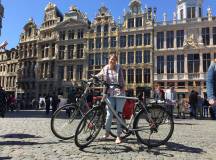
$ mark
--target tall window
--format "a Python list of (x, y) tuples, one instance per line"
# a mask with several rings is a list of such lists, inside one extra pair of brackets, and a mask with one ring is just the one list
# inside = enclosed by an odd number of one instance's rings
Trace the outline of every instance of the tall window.
[(134, 46), (134, 35), (128, 35), (128, 47), (133, 46)]
[(83, 29), (78, 29), (78, 33), (77, 38), (79, 39), (83, 38), (83, 31), (84, 33)]
[(101, 54), (100, 53), (96, 53), (95, 56), (95, 65), (97, 66), (101, 65)]
[(195, 7), (188, 7), (187, 10), (187, 18), (192, 19), (190, 18), (195, 18)]
[(68, 48), (68, 57), (67, 55), (68, 59), (73, 59), (74, 45), (69, 45)]
[(174, 55), (168, 55), (167, 58), (167, 73), (169, 74), (170, 73), (174, 73)]
[(144, 36), (144, 46), (152, 44), (151, 43), (151, 34), (149, 33), (145, 33)]
[(136, 27), (142, 27), (142, 17), (137, 17), (136, 20)]
[(106, 52), (104, 52), (102, 56), (102, 65), (106, 65), (108, 62), (108, 53)]
[(59, 46), (59, 59), (64, 59), (65, 46)]
[(205, 46), (210, 44), (210, 37), (209, 32), (209, 28), (208, 27), (206, 28), (202, 28), (202, 35), (203, 43)]
[(216, 27), (213, 27), (213, 45), (216, 45)]
[(177, 48), (178, 47), (182, 47), (184, 42), (184, 30), (177, 30), (176, 35), (176, 40), (177, 38), (176, 43)]
[(83, 44), (77, 44), (77, 58), (83, 58), (83, 46), (84, 48)]
[(136, 69), (136, 83), (142, 83), (142, 69)]
[(157, 49), (161, 49), (164, 48), (164, 32), (157, 32)]
[(150, 83), (151, 75), (150, 69), (148, 68), (144, 68), (144, 83)]
[(61, 40), (65, 40), (65, 31), (60, 31), (59, 34), (59, 39)]
[(58, 76), (59, 80), (63, 80), (64, 78), (64, 66), (59, 66), (58, 69)]
[(200, 64), (199, 54), (188, 54), (188, 73), (198, 73), (199, 72), (199, 68)]
[(177, 55), (177, 73), (184, 73), (184, 55)]
[(69, 81), (73, 79), (73, 66), (71, 65), (69, 66), (67, 66), (67, 81)]
[(128, 64), (134, 64), (134, 52), (128, 52)]
[(96, 48), (101, 48), (101, 38), (96, 38)]
[(82, 78), (83, 70), (83, 65), (77, 65), (76, 75), (77, 77), (76, 76), (77, 80), (82, 80), (83, 76)]
[(174, 45), (174, 32), (172, 31), (167, 31), (166, 34), (167, 34), (166, 37), (167, 35), (166, 40), (167, 40), (166, 45), (167, 48), (173, 48), (174, 47), (173, 43)]
[(134, 26), (134, 18), (130, 18), (132, 19), (128, 19), (128, 28), (133, 28)]
[(125, 52), (121, 52), (120, 55), (120, 64), (126, 64), (126, 53)]
[(136, 37), (136, 46), (141, 46), (142, 44), (142, 34), (137, 34)]
[(136, 64), (138, 64), (142, 63), (142, 51), (136, 51)]
[(122, 47), (126, 47), (126, 36), (120, 36), (120, 45), (121, 49)]
[(89, 39), (89, 50), (92, 50), (94, 47), (94, 39)]
[(203, 72), (207, 72), (209, 67), (211, 63), (211, 58), (210, 53), (204, 53), (203, 56)]
[(105, 24), (104, 27), (104, 31), (105, 33), (108, 32), (109, 25), (107, 24)]
[(157, 74), (159, 74), (164, 73), (164, 56), (157, 56)]
[(133, 83), (134, 83), (134, 70), (132, 69), (128, 69), (128, 84)]
[(69, 40), (74, 39), (74, 34), (75, 36), (74, 30), (69, 30), (68, 33), (68, 38)]
[(89, 54), (88, 60), (88, 64), (89, 66), (93, 66), (94, 64), (94, 55), (93, 54)]
[(103, 48), (108, 48), (108, 37), (104, 37), (103, 42)]
[(150, 63), (150, 50), (144, 50), (144, 63)]
[(97, 33), (101, 33), (101, 25), (98, 25), (96, 31)]
[(111, 47), (116, 47), (116, 37), (111, 37)]

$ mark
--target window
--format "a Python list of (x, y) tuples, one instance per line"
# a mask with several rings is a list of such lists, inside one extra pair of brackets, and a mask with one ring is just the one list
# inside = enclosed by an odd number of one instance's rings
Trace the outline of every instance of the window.
[[(52, 46), (52, 57), (56, 56), (55, 55), (55, 43), (53, 43)], [(36, 57), (37, 50), (35, 50), (35, 55)], [(36, 49), (36, 48), (35, 47), (35, 49)]]
[(164, 72), (164, 57), (162, 56), (157, 56), (157, 74), (165, 73)]
[(133, 83), (134, 83), (134, 70), (132, 69), (128, 69), (128, 84)]
[(177, 38), (176, 42), (177, 44), (176, 43), (177, 49), (179, 47), (183, 47), (184, 39), (184, 30), (177, 30), (176, 35), (176, 40)]
[(170, 73), (174, 73), (174, 55), (168, 55), (167, 58), (167, 73), (169, 74)]
[(188, 7), (187, 10), (187, 18), (192, 19), (190, 18), (195, 18), (195, 7)]
[(96, 31), (97, 33), (101, 33), (101, 25), (98, 25)]
[(102, 65), (104, 65), (108, 64), (108, 53), (106, 52), (104, 52), (102, 56)]
[(93, 66), (94, 64), (94, 55), (93, 54), (89, 54), (88, 60), (88, 64), (89, 66)]
[(128, 52), (128, 64), (134, 64), (134, 52)]
[(93, 50), (94, 46), (94, 39), (89, 39), (89, 50)]
[(96, 38), (96, 48), (101, 48), (101, 38)]
[(73, 66), (67, 66), (67, 81), (69, 81), (73, 79)]
[(134, 46), (134, 35), (128, 35), (128, 47), (133, 46)]
[(108, 37), (104, 37), (103, 42), (103, 48), (108, 48)]
[(120, 47), (126, 47), (126, 36), (120, 36)]
[(111, 37), (111, 47), (116, 47), (116, 37)]
[(64, 78), (64, 66), (59, 66), (58, 69), (58, 76), (59, 80), (63, 80)]
[(213, 27), (213, 45), (216, 45), (216, 27)]
[(104, 27), (104, 32), (108, 32), (109, 25), (107, 24), (105, 24)]
[(203, 43), (205, 46), (210, 44), (210, 39), (209, 32), (209, 28), (208, 27), (206, 28), (202, 28), (202, 35)]
[(184, 73), (184, 55), (177, 55), (177, 73)]
[(125, 52), (121, 52), (120, 55), (120, 64), (126, 64), (126, 53)]
[(142, 63), (142, 51), (136, 51), (136, 64), (138, 64)]
[(211, 57), (210, 53), (204, 53), (203, 56), (203, 72), (207, 72), (209, 67), (211, 63)]
[(101, 54), (100, 53), (96, 53), (95, 56), (95, 65), (97, 66), (101, 65)]
[(164, 32), (157, 32), (157, 49), (161, 49), (164, 48)]
[(148, 68), (144, 68), (144, 83), (150, 83), (151, 75), (150, 69)]
[(136, 83), (142, 83), (142, 69), (136, 69)]
[(69, 40), (74, 39), (74, 36), (75, 34), (73, 30), (71, 31), (70, 29), (68, 32), (68, 38)]
[(83, 58), (83, 44), (77, 44), (77, 58)]
[(134, 26), (134, 18), (130, 18), (132, 19), (128, 19), (128, 28), (133, 28)]
[(166, 34), (167, 34), (166, 37), (167, 35), (166, 39), (167, 43), (166, 41), (166, 47), (169, 48), (173, 48), (174, 47), (173, 43), (174, 45), (174, 32), (172, 31), (167, 31)]
[(65, 40), (65, 31), (60, 31), (59, 34), (59, 39), (61, 40)]
[(144, 50), (144, 63), (150, 63), (150, 50)]
[(136, 37), (136, 46), (142, 46), (142, 34), (137, 34)]
[(68, 59), (72, 59), (73, 57), (74, 45), (69, 45), (68, 48), (68, 57), (67, 55)]
[(199, 72), (199, 68), (200, 64), (199, 54), (188, 54), (188, 73), (198, 73)]
[(199, 17), (202, 17), (202, 10), (199, 6)]
[(142, 27), (142, 17), (137, 17), (136, 20), (136, 27)]
[(145, 33), (144, 36), (144, 46), (152, 44), (151, 43), (151, 34), (149, 33)]
[(84, 33), (83, 29), (79, 29), (78, 32), (77, 38), (79, 39), (83, 38), (83, 31)]
[(76, 76), (77, 79), (75, 80), (82, 80), (83, 76), (82, 78), (83, 70), (83, 65), (77, 65), (76, 75), (77, 77)]
[(59, 46), (59, 59), (64, 59), (65, 46)]

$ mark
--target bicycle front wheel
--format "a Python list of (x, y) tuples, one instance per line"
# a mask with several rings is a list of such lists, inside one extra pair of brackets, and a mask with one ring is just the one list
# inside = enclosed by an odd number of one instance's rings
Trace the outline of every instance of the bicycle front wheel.
[(61, 139), (66, 140), (70, 139), (74, 137), (76, 127), (77, 127), (80, 115), (80, 112), (78, 108), (79, 107), (74, 104), (67, 104), (57, 109), (54, 113), (51, 118), (51, 130), (53, 134), (57, 137)]
[(150, 147), (156, 147), (162, 145), (164, 145), (171, 137), (173, 133), (174, 129), (174, 123), (173, 118), (170, 113), (166, 111), (166, 109), (161, 106), (157, 105), (154, 105), (154, 106), (147, 108), (147, 109), (152, 120), (152, 121), (148, 119), (147, 115), (144, 110), (141, 110), (136, 117), (134, 123), (134, 128), (140, 130), (135, 132), (136, 135), (138, 140), (142, 143)]
[(75, 144), (80, 148), (84, 148), (86, 147), (96, 138), (100, 131), (103, 125), (104, 121), (102, 109), (98, 107), (95, 107), (93, 108), (87, 112), (87, 113), (82, 119), (79, 124), (75, 133)]

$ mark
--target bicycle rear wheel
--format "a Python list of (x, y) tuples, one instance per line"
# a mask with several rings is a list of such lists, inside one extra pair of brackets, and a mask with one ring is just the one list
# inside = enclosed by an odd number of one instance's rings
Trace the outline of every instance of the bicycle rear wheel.
[(75, 133), (75, 144), (80, 148), (84, 148), (86, 147), (96, 138), (100, 131), (103, 125), (104, 121), (102, 109), (98, 107), (95, 107), (93, 108), (87, 112), (87, 113), (82, 119), (78, 125), (78, 126)]
[(136, 117), (134, 123), (134, 128), (136, 129), (140, 129), (142, 128), (143, 129), (139, 131), (135, 131), (137, 138), (140, 142), (150, 147), (156, 147), (162, 145), (164, 145), (171, 137), (173, 133), (174, 129), (174, 123), (173, 118), (170, 113), (166, 111), (163, 107), (158, 105), (154, 105), (154, 106), (147, 108), (148, 112), (149, 112), (152, 119), (154, 123), (150, 123), (150, 121), (147, 116), (147, 115), (144, 110), (141, 110)]
[(53, 134), (57, 137), (61, 139), (66, 140), (70, 139), (74, 137), (76, 127), (77, 127), (80, 115), (81, 115), (80, 112), (78, 108), (79, 107), (74, 104), (67, 104), (57, 109), (54, 113), (51, 118), (51, 130)]

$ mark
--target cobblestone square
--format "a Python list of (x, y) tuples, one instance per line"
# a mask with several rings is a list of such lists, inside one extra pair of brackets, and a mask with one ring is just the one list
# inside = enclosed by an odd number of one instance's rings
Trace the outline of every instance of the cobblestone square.
[[(21, 111), (19, 112), (8, 113), (4, 119), (0, 118), (0, 159), (27, 160), (58, 160), (65, 160), (69, 159), (78, 160), (93, 159), (91, 160), (100, 159), (119, 159), (130, 160), (134, 159), (139, 160), (149, 159), (162, 160), (175, 159), (190, 160), (194, 159), (199, 160), (205, 160), (203, 159), (214, 160), (216, 156), (215, 150), (216, 146), (216, 122), (211, 120), (201, 120), (187, 119), (183, 120), (179, 119), (175, 119), (175, 128), (174, 133), (167, 145), (152, 149), (149, 150), (147, 147), (137, 143), (136, 137), (132, 136), (127, 139), (127, 141), (117, 146), (111, 138), (109, 141), (100, 141), (97, 139), (88, 147), (83, 150), (79, 150), (74, 144), (73, 139), (66, 141), (60, 140), (53, 135), (50, 129), (50, 117), (46, 117), (44, 112), (40, 111)], [(103, 135), (103, 132), (99, 133)]]

